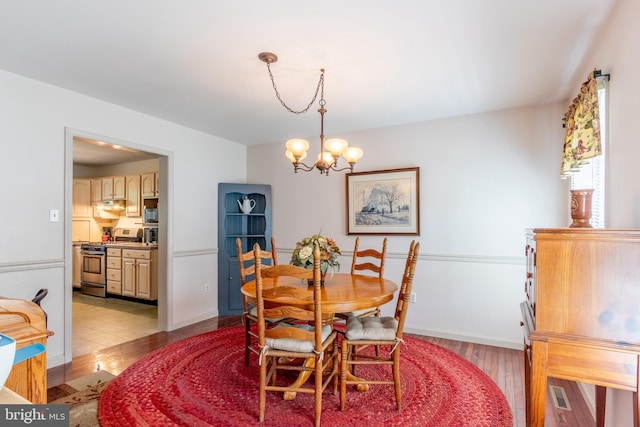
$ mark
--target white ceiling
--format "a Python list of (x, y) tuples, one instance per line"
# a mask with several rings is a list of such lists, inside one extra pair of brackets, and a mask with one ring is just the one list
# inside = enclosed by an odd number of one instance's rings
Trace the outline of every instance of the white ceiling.
[(546, 0), (530, 1), (498, 0), (349, 0), (328, 0), (321, 2), (247, 0), (239, 1), (186, 0), (113, 0), (100, 2), (81, 0), (0, 0), (0, 69), (40, 80), (246, 145), (283, 141), (294, 136), (312, 137), (319, 134), (317, 105), (306, 114), (295, 116), (284, 109), (276, 99), (265, 64), (257, 59), (258, 52), (272, 51), (280, 58), (271, 68), (284, 101), (298, 110), (309, 103), (321, 69), (326, 67), (325, 88), (326, 107), (325, 132), (329, 138), (344, 132), (544, 103), (567, 98), (577, 71), (601, 64), (582, 64), (584, 55), (617, 0)]
[(73, 161), (74, 165), (80, 165), (94, 167), (113, 165), (124, 163), (153, 159), (157, 159), (158, 155), (151, 153), (140, 151), (127, 147), (116, 145), (101, 141), (78, 137), (74, 137), (73, 152)]

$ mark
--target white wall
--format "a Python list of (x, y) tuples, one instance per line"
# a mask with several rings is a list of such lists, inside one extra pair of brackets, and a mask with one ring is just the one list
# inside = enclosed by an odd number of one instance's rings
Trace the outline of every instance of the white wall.
[[(535, 108), (528, 108), (355, 132), (343, 136), (353, 145), (364, 148), (365, 155), (356, 166), (357, 171), (365, 171), (420, 166), (421, 235), (415, 238), (421, 242), (421, 253), (414, 284), (418, 302), (408, 312), (407, 329), (414, 332), (516, 348), (522, 348), (519, 304), (524, 298), (524, 229), (531, 227), (555, 227), (569, 225), (567, 183), (559, 179), (562, 138), (561, 119), (564, 106), (556, 104)], [(278, 243), (279, 255), (287, 260), (297, 240), (320, 230), (335, 239), (345, 254), (342, 260), (343, 270), (349, 268), (354, 236), (346, 236), (345, 189), (345, 173), (333, 173), (326, 178), (315, 172), (294, 174), (284, 154), (283, 143), (248, 148), (248, 181), (272, 184), (274, 210), (273, 215), (273, 231)], [(411, 236), (393, 236), (389, 243), (390, 258), (385, 269), (387, 277), (400, 279)], [(364, 236), (362, 246), (380, 246), (382, 238), (378, 236)], [(310, 158), (318, 154), (318, 137), (312, 137)]]
[[(2, 122), (0, 129), (0, 179), (3, 195), (0, 234), (0, 295), (15, 298), (31, 299), (39, 288), (48, 287), (49, 294), (42, 304), (49, 316), (49, 328), (56, 334), (49, 339), (47, 352), (49, 367), (71, 360), (70, 345), (65, 352), (65, 340), (69, 340), (69, 329), (65, 330), (65, 318), (70, 319), (71, 272), (70, 221), (70, 182), (72, 171), (64, 168), (71, 164), (65, 144), (65, 131), (71, 129), (83, 131), (124, 141), (139, 149), (167, 154), (169, 175), (167, 184), (169, 211), (166, 245), (168, 264), (168, 316), (165, 327), (169, 329), (217, 315), (217, 291), (204, 292), (203, 283), (217, 283), (217, 183), (229, 181), (244, 181), (246, 175), (244, 146), (117, 106), (0, 70), (0, 115)], [(49, 209), (59, 209), (62, 220), (57, 223), (49, 223)]]
[[(609, 145), (607, 171), (607, 227), (616, 228), (640, 228), (640, 181), (638, 177), (638, 159), (640, 159), (640, 144), (638, 144), (637, 117), (640, 107), (640, 59), (637, 54), (637, 46), (640, 39), (640, 27), (636, 24), (640, 18), (640, 3), (635, 0), (621, 0), (613, 11), (611, 16), (598, 38), (595, 46), (589, 53), (583, 63), (583, 69), (574, 83), (576, 90), (590, 71), (596, 68), (612, 75), (609, 84)], [(606, 413), (606, 426), (621, 427), (632, 425), (632, 393), (609, 389)]]

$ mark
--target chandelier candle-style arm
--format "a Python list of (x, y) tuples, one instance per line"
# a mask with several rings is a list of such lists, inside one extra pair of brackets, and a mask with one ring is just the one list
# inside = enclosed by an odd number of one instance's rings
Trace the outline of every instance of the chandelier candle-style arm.
[[(300, 170), (307, 172), (315, 169), (319, 170), (321, 174), (328, 175), (331, 170), (336, 171), (350, 170), (352, 173), (356, 162), (364, 155), (363, 150), (357, 147), (349, 147), (346, 140), (338, 138), (328, 139), (325, 143), (324, 136), (324, 115), (327, 111), (324, 96), (324, 69), (320, 70), (320, 76), (314, 96), (306, 108), (298, 111), (292, 109), (281, 99), (270, 66), (279, 59), (275, 54), (268, 52), (262, 52), (258, 56), (261, 61), (266, 63), (269, 75), (277, 98), (288, 111), (295, 114), (305, 113), (315, 101), (320, 91), (319, 107), (318, 111), (321, 115), (320, 148), (317, 161), (311, 166), (301, 162), (306, 158), (309, 147), (308, 141), (298, 138), (289, 139), (286, 143), (285, 155), (293, 164), (295, 174)], [(342, 168), (338, 168), (338, 161), (339, 157), (344, 157), (349, 166)]]

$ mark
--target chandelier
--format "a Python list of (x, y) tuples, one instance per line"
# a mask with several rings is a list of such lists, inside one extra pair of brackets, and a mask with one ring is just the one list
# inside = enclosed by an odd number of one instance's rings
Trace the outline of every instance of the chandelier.
[[(278, 58), (275, 54), (268, 52), (263, 52), (258, 55), (259, 59), (267, 64), (268, 71), (276, 96), (285, 109), (294, 114), (306, 113), (315, 102), (320, 92), (320, 98), (317, 104), (321, 107), (317, 110), (320, 114), (320, 152), (315, 163), (309, 166), (301, 161), (306, 158), (309, 147), (309, 142), (299, 138), (289, 139), (286, 143), (285, 155), (293, 165), (295, 174), (300, 170), (307, 172), (315, 169), (319, 170), (321, 174), (328, 175), (331, 170), (336, 171), (350, 170), (352, 172), (355, 164), (363, 155), (363, 150), (357, 147), (350, 147), (346, 140), (338, 138), (324, 139), (324, 116), (327, 111), (324, 96), (324, 69), (320, 69), (320, 77), (313, 97), (305, 109), (297, 111), (290, 108), (281, 98), (269, 65), (276, 62)], [(338, 168), (338, 161), (341, 156), (349, 163), (348, 167)]]

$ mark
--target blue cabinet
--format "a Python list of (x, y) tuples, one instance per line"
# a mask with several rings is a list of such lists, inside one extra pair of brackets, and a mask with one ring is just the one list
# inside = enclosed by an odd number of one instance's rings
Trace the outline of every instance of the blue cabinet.
[[(219, 315), (227, 315), (242, 314), (242, 303), (236, 245), (236, 239), (241, 238), (243, 252), (249, 251), (256, 242), (265, 250), (271, 251), (271, 216), (272, 206), (270, 185), (253, 184), (240, 184), (220, 183), (218, 187), (218, 305)], [(244, 198), (254, 200), (253, 209), (248, 213), (241, 211), (241, 205)]]

